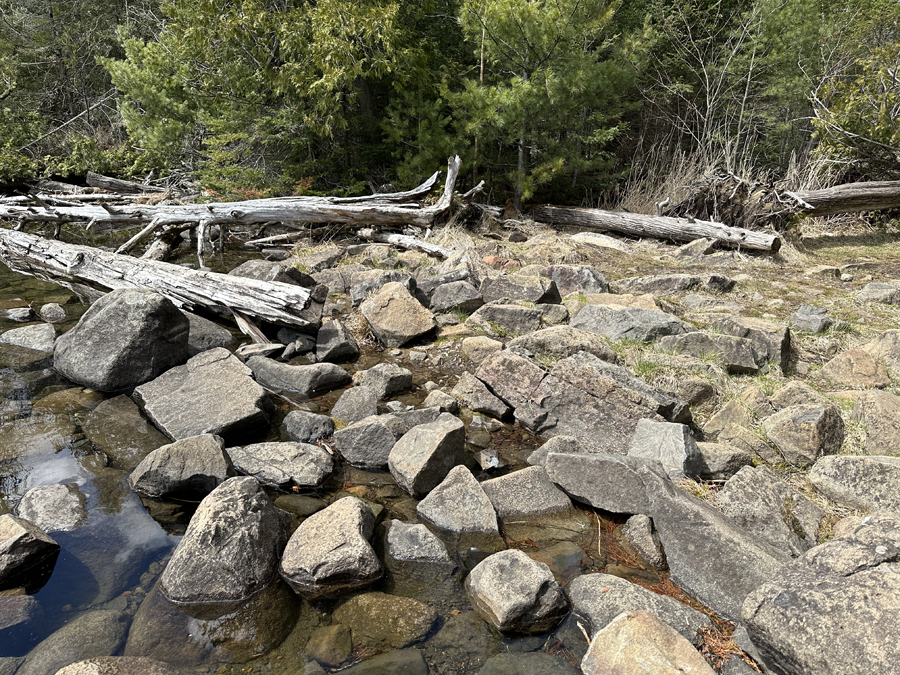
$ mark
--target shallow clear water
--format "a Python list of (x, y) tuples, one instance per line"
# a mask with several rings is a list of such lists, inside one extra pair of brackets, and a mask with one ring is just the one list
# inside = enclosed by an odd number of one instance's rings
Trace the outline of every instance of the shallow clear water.
[[(35, 595), (46, 617), (24, 638), (0, 647), (0, 657), (22, 656), (53, 631), (82, 614), (99, 609), (116, 609), (132, 618), (125, 654), (147, 656), (203, 670), (302, 673), (307, 641), (315, 628), (330, 624), (332, 612), (348, 598), (313, 602), (300, 599), (279, 581), (232, 615), (206, 621), (186, 616), (153, 589), (197, 504), (143, 500), (128, 489), (127, 473), (145, 453), (165, 441), (143, 446), (137, 430), (102, 434), (115, 420), (100, 418), (92, 412), (100, 402), (109, 398), (69, 383), (52, 371), (50, 356), (0, 344), (0, 513), (13, 512), (25, 491), (40, 485), (71, 484), (83, 497), (88, 520), (69, 532), (51, 532), (63, 549), (49, 582)], [(436, 607), (439, 619), (428, 638), (406, 649), (420, 649), (433, 673), (475, 673), (493, 653), (542, 650), (577, 664), (587, 646), (573, 616), (552, 633), (541, 636), (501, 636), (477, 616), (466, 599), (462, 583), (465, 572), (490, 553), (481, 541), (446, 541), (460, 556), (456, 572), (419, 566), (389, 568), (383, 580), (365, 590), (415, 598)], [(567, 516), (503, 523), (504, 545), (517, 547), (550, 566), (562, 583), (583, 572), (605, 570), (613, 544), (611, 524), (590, 511), (577, 509)], [(380, 555), (389, 519), (415, 521), (415, 504), (386, 473), (363, 471), (346, 466), (338, 469), (322, 490), (308, 495), (330, 503), (337, 492), (346, 491), (382, 508), (373, 544)], [(23, 325), (6, 319), (4, 309), (55, 302), (65, 305), (69, 318), (56, 325), (59, 333), (73, 324), (85, 309), (67, 289), (13, 273), (0, 263), (0, 332)], [(470, 439), (479, 435), (508, 467), (479, 478), (492, 477), (519, 466), (540, 441), (517, 428), (506, 426), (488, 433), (470, 427)], [(281, 439), (280, 420), (294, 406), (327, 413), (340, 391), (312, 400), (272, 399), (277, 411), (267, 438)], [(415, 384), (446, 378), (450, 372), (424, 368), (398, 358), (398, 362), (414, 371)], [(394, 358), (383, 352), (371, 352), (348, 368), (352, 371)], [(378, 653), (378, 646), (355, 644), (356, 651), (347, 663)], [(399, 398), (410, 405), (422, 402), (423, 389)], [(297, 497), (272, 491), (271, 496), (283, 506)], [(479, 448), (470, 445), (467, 464), (479, 475), (473, 456)], [(655, 578), (654, 574), (620, 567), (624, 574), (636, 573)]]

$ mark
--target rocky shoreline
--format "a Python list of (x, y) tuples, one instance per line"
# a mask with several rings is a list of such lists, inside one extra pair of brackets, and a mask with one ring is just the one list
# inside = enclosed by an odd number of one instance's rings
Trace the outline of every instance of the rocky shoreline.
[[(329, 624), (316, 627), (303, 647), (305, 673), (331, 672), (356, 655), (369, 656), (342, 673), (445, 672), (412, 645), (433, 642), (460, 614), (446, 613), (445, 593), (464, 594), (469, 634), (544, 636), (535, 650), (498, 655), (465, 672), (582, 673), (893, 673), (900, 665), (900, 641), (892, 619), (899, 607), (900, 531), (895, 373), (900, 371), (900, 330), (887, 329), (849, 349), (834, 348), (821, 365), (805, 362), (799, 341), (852, 333), (852, 326), (803, 301), (788, 316), (742, 311), (754, 279), (739, 269), (741, 254), (715, 252), (706, 240), (664, 250), (651, 267), (675, 270), (635, 277), (620, 274), (643, 263), (634, 246), (600, 235), (576, 235), (566, 242), (582, 259), (569, 263), (538, 235), (522, 245), (544, 263), (523, 265), (495, 245), (461, 246), (444, 262), (378, 244), (331, 249), (278, 262), (250, 261), (231, 274), (308, 286), (322, 324), (315, 335), (271, 327), (271, 343), (234, 346), (233, 333), (151, 291), (120, 289), (95, 302), (74, 326), (58, 337), (52, 321), (64, 307), (42, 307), (44, 321), (0, 333), (0, 346), (25, 364), (19, 372), (52, 367), (79, 388), (62, 390), (81, 402), (103, 391), (89, 409), (143, 434), (141, 450), (105, 456), (106, 464), (127, 473), (135, 509), (159, 499), (200, 501), (173, 553), (133, 617), (107, 609), (86, 612), (36, 646), (10, 673), (167, 673), (193, 666), (194, 655), (172, 649), (148, 627), (215, 632), (222, 625), (253, 626), (251, 643), (210, 637), (210, 646), (249, 661), (278, 647), (294, 629), (300, 607), (339, 600)], [(3, 640), (26, 634), (41, 619), (34, 595), (86, 525), (89, 497), (75, 482), (32, 486), (0, 523), (0, 631)], [(618, 518), (617, 541), (640, 568), (676, 586), (677, 600), (625, 579), (608, 560), (591, 559), (578, 536), (557, 534), (566, 528), (596, 530), (592, 513)], [(545, 441), (511, 470), (494, 441), (498, 430), (511, 425)], [(889, 308), (900, 299), (900, 287), (872, 280), (856, 282), (855, 301)], [(544, 543), (514, 534), (525, 522), (552, 531), (555, 550), (575, 548), (574, 567), (544, 554)], [(851, 268), (811, 269), (808, 278), (837, 286), (854, 282)], [(79, 622), (102, 638), (57, 660)], [(341, 390), (327, 411), (303, 403)], [(128, 585), (121, 579), (93, 601), (106, 602)], [(352, 484), (349, 472), (375, 480), (378, 490)], [(375, 353), (382, 362), (360, 369), (360, 355)], [(403, 509), (386, 508), (380, 494), (403, 500)], [(769, 298), (769, 307), (785, 311), (784, 298)], [(610, 284), (605, 259), (620, 277)], [(141, 553), (165, 550), (159, 540)], [(441, 383), (420, 380), (431, 371)]]

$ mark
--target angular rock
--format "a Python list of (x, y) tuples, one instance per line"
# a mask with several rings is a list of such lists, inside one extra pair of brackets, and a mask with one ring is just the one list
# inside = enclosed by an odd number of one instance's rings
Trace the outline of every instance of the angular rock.
[(780, 411), (767, 418), (763, 423), (763, 429), (769, 441), (777, 447), (786, 461), (795, 466), (807, 466), (813, 464), (819, 456), (838, 453), (844, 440), (844, 423), (836, 406), (830, 405), (825, 407), (807, 406), (793, 406)]
[(560, 295), (566, 296), (572, 293), (608, 293), (609, 285), (603, 274), (593, 266), (587, 265), (551, 265), (541, 270), (541, 275), (555, 282)]
[(170, 495), (185, 498), (205, 497), (228, 478), (235, 475), (235, 469), (220, 437), (206, 434), (175, 442), (158, 448), (145, 457), (129, 476), (129, 481), (133, 489), (148, 496), (157, 498)]
[(154, 380), (135, 389), (133, 397), (156, 426), (174, 441), (209, 433), (223, 437), (226, 442), (257, 430), (268, 424), (268, 399), (266, 391), (251, 378), (251, 371), (225, 349), (219, 348), (203, 352), (192, 358), (183, 366), (173, 368)]
[(264, 484), (284, 487), (294, 485), (301, 488), (317, 488), (326, 480), (333, 470), (333, 458), (327, 451), (315, 445), (296, 442), (268, 442), (239, 447), (233, 447), (227, 451), (234, 465), (241, 473), (252, 476)]
[(860, 347), (865, 351), (892, 370), (900, 371), (900, 329), (892, 329), (884, 332), (876, 338)]
[(447, 412), (455, 414), (459, 411), (459, 403), (455, 396), (440, 390), (434, 390), (429, 393), (422, 403), (423, 407), (436, 407), (440, 408), (441, 412)]
[(298, 392), (309, 395), (333, 390), (351, 383), (351, 376), (343, 369), (333, 363), (318, 363), (310, 365), (295, 365), (283, 364), (262, 356), (253, 356), (247, 360), (246, 366), (253, 372), (254, 378), (263, 385), (276, 389)]
[(461, 344), (461, 353), (470, 360), (479, 363), (492, 354), (503, 349), (503, 343), (485, 336), (465, 337)]
[(430, 309), (436, 313), (459, 312), (469, 314), (475, 311), (484, 304), (481, 292), (469, 283), (465, 281), (455, 281), (437, 286), (430, 298)]
[(204, 351), (215, 348), (229, 348), (235, 340), (230, 331), (214, 322), (189, 312), (182, 312), (187, 318), (189, 323), (188, 346), (188, 357), (192, 357)]
[(744, 427), (748, 427), (752, 426), (752, 419), (746, 407), (741, 400), (735, 399), (730, 401), (720, 408), (708, 421), (703, 427), (704, 434), (710, 436), (715, 436), (726, 428), (733, 425)]
[(552, 304), (542, 303), (534, 306), (542, 312), (542, 323), (551, 327), (568, 322), (569, 316), (568, 308), (560, 304)]
[(652, 524), (652, 520), (647, 516), (642, 514), (636, 514), (628, 519), (622, 529), (622, 535), (634, 548), (643, 559), (655, 569), (666, 569), (665, 555), (658, 536)]
[(355, 359), (359, 356), (360, 350), (356, 340), (346, 327), (336, 318), (320, 326), (316, 340), (316, 360), (320, 362), (330, 362)]
[(566, 358), (583, 351), (611, 363), (619, 363), (619, 358), (604, 339), (592, 333), (569, 326), (554, 326), (511, 340), (507, 346), (511, 351), (518, 352), (522, 351), (527, 355), (548, 360), (556, 360)]
[(880, 455), (900, 456), (900, 397), (885, 391), (869, 391), (861, 394), (857, 399), (853, 411), (853, 418), (864, 422), (865, 429), (865, 454)]
[(541, 327), (542, 310), (507, 304), (489, 304), (480, 308), (466, 320), (465, 325), (473, 329), (483, 331), (487, 337), (498, 338), (516, 337), (534, 332)]
[(382, 400), (394, 394), (409, 390), (413, 385), (411, 371), (395, 364), (389, 363), (380, 363), (366, 371), (358, 371), (354, 377), (354, 381), (357, 385), (366, 387), (373, 392), (377, 400)]
[(300, 410), (289, 412), (281, 425), (289, 439), (297, 442), (314, 444), (323, 439), (331, 437), (334, 433), (335, 428), (333, 420), (329, 416), (321, 415)]
[(435, 609), (414, 599), (385, 594), (380, 592), (371, 592), (355, 596), (336, 609), (333, 617), (336, 622), (350, 627), (355, 645), (373, 649), (388, 647), (401, 648), (421, 641), (430, 633), (438, 618)]
[(8, 330), (0, 334), (0, 343), (10, 344), (28, 348), (38, 351), (52, 353), (56, 339), (56, 330), (50, 323), (42, 323)]
[(568, 595), (573, 611), (590, 622), (591, 634), (595, 635), (606, 627), (623, 612), (646, 611), (680, 633), (683, 638), (694, 644), (700, 643), (700, 629), (711, 627), (712, 623), (708, 616), (670, 597), (655, 593), (621, 578), (609, 574), (596, 573), (578, 576), (569, 584)]
[(500, 518), (537, 516), (567, 511), (573, 507), (567, 496), (554, 485), (542, 467), (534, 466), (482, 482), (481, 486)]
[(417, 512), (420, 517), (437, 528), (451, 532), (498, 533), (496, 513), (490, 501), (479, 483), (465, 466), (460, 465), (453, 468), (439, 485), (432, 490), (417, 506)]
[(398, 520), (391, 520), (386, 540), (386, 554), (390, 559), (405, 562), (428, 563), (448, 563), (452, 562), (446, 547), (440, 539), (428, 530), (426, 526), (421, 524), (408, 524)]
[(415, 295), (416, 289), (416, 281), (410, 274), (395, 270), (370, 270), (363, 272), (358, 272), (351, 275), (349, 291), (352, 305), (355, 307), (360, 305), (368, 297), (382, 288), (389, 283), (397, 283), (403, 286), (411, 294)]
[(292, 266), (277, 262), (262, 260), (248, 260), (231, 270), (228, 275), (253, 279), (261, 281), (282, 283), (309, 288), (313, 287), (318, 284), (313, 277)]
[(299, 257), (294, 263), (299, 271), (312, 275), (334, 266), (346, 255), (346, 250), (339, 248), (335, 248)]
[(379, 341), (386, 347), (398, 347), (434, 329), (436, 325), (433, 314), (418, 302), (402, 284), (392, 282), (385, 285), (374, 295), (361, 304), (360, 309)]
[(353, 496), (339, 500), (305, 520), (290, 538), (281, 560), (280, 573), (296, 593), (311, 598), (330, 596), (352, 591), (374, 582), (382, 576), (383, 568), (369, 542), (374, 530), (374, 515), (366, 504)]
[(576, 500), (606, 511), (629, 514), (648, 513), (649, 505), (640, 472), (644, 468), (665, 477), (665, 469), (656, 461), (642, 458), (603, 454), (569, 454), (550, 452), (546, 458), (545, 469), (551, 480), (571, 497)]
[(852, 349), (840, 353), (824, 365), (820, 372), (821, 376), (833, 386), (848, 387), (870, 387), (881, 388), (889, 386), (891, 382), (886, 368), (867, 352), (861, 349)]
[[(722, 615), (732, 620), (739, 618), (741, 605), (748, 594), (771, 578), (789, 557), (741, 528), (710, 505), (674, 486), (671, 482), (646, 468), (638, 470), (644, 482), (649, 508), (645, 513), (652, 518), (667, 558), (672, 581)], [(697, 551), (714, 551), (715, 555), (700, 555)]]
[(184, 363), (188, 358), (189, 321), (170, 300), (159, 294), (145, 289), (119, 289), (111, 292), (96, 301), (82, 316), (77, 325), (59, 338), (54, 346), (54, 367), (67, 378), (82, 385), (105, 392), (120, 392), (153, 380), (169, 369)]
[(789, 382), (775, 393), (770, 399), (770, 403), (776, 411), (793, 406), (798, 406), (811, 405), (821, 407), (826, 407), (833, 404), (828, 398), (819, 393), (803, 382), (795, 380)]
[(746, 339), (728, 335), (714, 334), (695, 331), (680, 335), (663, 337), (657, 344), (661, 349), (673, 350), (677, 353), (686, 354), (702, 359), (710, 357), (714, 357), (721, 360), (722, 364), (730, 374), (752, 374), (757, 372), (759, 368), (757, 356), (752, 342)]
[(742, 618), (753, 641), (767, 663), (790, 675), (813, 673), (836, 673), (859, 674), (892, 672), (900, 660), (900, 633), (895, 618), (900, 610), (900, 594), (895, 592), (900, 553), (900, 521), (896, 514), (875, 514), (868, 518), (849, 536), (817, 546), (777, 572), (746, 599), (742, 611)]
[(523, 406), (529, 402), (532, 395), (546, 375), (545, 371), (530, 360), (508, 351), (501, 351), (490, 356), (482, 362), (475, 374), (477, 378), (483, 382), (500, 398), (513, 407)]
[(795, 329), (812, 333), (822, 333), (834, 324), (834, 320), (827, 316), (827, 309), (805, 305), (801, 305), (796, 312), (791, 315), (790, 320), (791, 327)]
[(695, 289), (703, 282), (699, 277), (685, 274), (667, 274), (660, 275), (620, 279), (615, 284), (619, 292), (628, 292), (638, 294), (644, 294), (667, 295)]
[(477, 612), (498, 630), (522, 633), (544, 633), (558, 625), (568, 612), (568, 603), (564, 593), (555, 580), (548, 566), (533, 560), (520, 550), (508, 550), (493, 554), (476, 566), (467, 577), (465, 583), (467, 594)]
[(449, 471), (456, 465), (462, 463), (465, 449), (465, 427), (459, 419), (449, 413), (442, 413), (440, 417), (434, 422), (414, 427), (400, 438), (391, 450), (388, 460), (388, 467), (397, 484), (414, 497), (422, 497), (443, 481)]
[(351, 424), (367, 417), (377, 415), (377, 405), (378, 399), (375, 393), (371, 388), (364, 386), (360, 387), (351, 387), (343, 392), (333, 407), (330, 413), (331, 417), (347, 424)]
[(624, 308), (617, 308), (599, 305), (588, 305), (581, 310), (569, 324), (573, 327), (607, 337), (614, 340), (629, 339), (642, 342), (651, 342), (669, 335), (678, 335), (688, 332), (688, 327), (675, 316), (662, 311), (632, 307)]
[(890, 456), (849, 456), (833, 455), (820, 458), (812, 467), (808, 475), (809, 482), (821, 493), (838, 503), (853, 509), (868, 510), (888, 510), (900, 513), (900, 457)]
[(280, 521), (272, 503), (253, 477), (235, 477), (224, 482), (203, 499), (160, 579), (160, 588), (168, 599), (179, 604), (187, 613), (202, 618), (214, 618), (232, 611), (254, 594), (269, 585), (276, 577), (279, 550), (283, 540)]
[(465, 406), (474, 412), (482, 413), (498, 419), (509, 413), (510, 409), (505, 403), (491, 393), (483, 383), (476, 377), (465, 370), (460, 377), (457, 383), (450, 393), (459, 398)]
[(710, 480), (726, 480), (736, 473), (743, 467), (752, 464), (752, 455), (745, 449), (725, 444), (700, 442), (696, 444), (700, 452), (700, 466), (699, 475), (701, 479)]
[(718, 274), (712, 274), (707, 277), (704, 282), (704, 285), (707, 291), (715, 293), (726, 293), (731, 291), (736, 285), (736, 281), (724, 275)]
[(366, 418), (334, 432), (335, 449), (352, 465), (361, 468), (382, 469), (387, 467), (390, 453), (396, 442), (409, 429), (394, 415), (379, 415)]
[(821, 510), (807, 498), (780, 480), (768, 468), (747, 466), (728, 480), (722, 490), (716, 493), (713, 500), (714, 505), (735, 523), (792, 557), (799, 556), (817, 543), (817, 532), (823, 515)]
[(622, 612), (595, 636), (587, 653), (580, 664), (584, 675), (630, 675), (634, 673), (649, 675), (666, 675), (673, 673), (688, 675), (715, 675), (713, 671), (699, 652), (675, 630), (658, 619), (652, 613), (644, 611)]
[(486, 279), (482, 282), (480, 291), (485, 303), (510, 303), (518, 301), (526, 301), (536, 303), (559, 303), (561, 300), (559, 292), (554, 281), (546, 278), (521, 275), (508, 274), (491, 279)]
[(765, 361), (774, 362), (783, 369), (787, 367), (790, 355), (790, 330), (771, 321), (752, 317), (729, 316), (722, 319), (716, 324), (716, 328), (729, 335), (750, 340), (757, 354), (762, 355)]
[(36, 486), (28, 490), (22, 497), (16, 509), (17, 515), (44, 531), (64, 532), (78, 529), (87, 522), (88, 518), (85, 495), (75, 483)]
[(547, 455), (551, 452), (574, 454), (589, 454), (594, 451), (593, 446), (588, 446), (582, 443), (576, 438), (568, 436), (554, 436), (536, 450), (530, 454), (527, 459), (527, 463), (532, 466), (545, 466)]
[(701, 454), (688, 426), (666, 422), (659, 422), (648, 419), (640, 419), (628, 447), (627, 456), (659, 461), (670, 479), (677, 481), (698, 475), (701, 469)]
[(82, 430), (95, 448), (109, 457), (113, 466), (122, 470), (131, 471), (151, 452), (169, 443), (169, 439), (159, 431), (142, 416), (138, 407), (128, 396), (121, 395), (102, 402), (83, 419)]
[(0, 515), (0, 591), (22, 586), (33, 592), (45, 584), (51, 573), (60, 551), (60, 545), (31, 522), (8, 514)]

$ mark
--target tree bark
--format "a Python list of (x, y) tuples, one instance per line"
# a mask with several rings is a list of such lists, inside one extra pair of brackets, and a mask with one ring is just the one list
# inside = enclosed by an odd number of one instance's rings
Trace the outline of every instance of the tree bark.
[(86, 181), (90, 186), (110, 191), (116, 193), (135, 194), (152, 192), (153, 193), (161, 193), (169, 191), (165, 188), (143, 184), (114, 178), (91, 172), (87, 172)]
[(779, 250), (782, 242), (777, 235), (725, 226), (719, 223), (680, 218), (589, 209), (564, 208), (549, 206), (541, 206), (534, 209), (534, 220), (560, 225), (606, 231), (613, 231), (640, 237), (648, 236), (679, 241), (691, 241), (703, 237), (717, 241), (721, 245), (741, 249), (759, 250), (773, 253)]
[(880, 182), (866, 182), (850, 183), (819, 190), (801, 191), (785, 194), (801, 199), (807, 206), (798, 203), (798, 210), (807, 216), (821, 216), (852, 212), (900, 208), (900, 181), (882, 181)]
[(311, 302), (311, 293), (309, 289), (283, 283), (262, 281), (210, 272), (192, 270), (162, 262), (135, 258), (102, 251), (91, 247), (58, 242), (11, 230), (0, 230), (0, 260), (14, 271), (62, 284), (73, 283), (109, 290), (124, 288), (149, 288), (166, 296), (178, 306), (187, 308), (204, 307), (214, 312), (229, 314), (235, 310), (249, 317), (302, 330), (314, 330), (318, 325), (319, 319)]

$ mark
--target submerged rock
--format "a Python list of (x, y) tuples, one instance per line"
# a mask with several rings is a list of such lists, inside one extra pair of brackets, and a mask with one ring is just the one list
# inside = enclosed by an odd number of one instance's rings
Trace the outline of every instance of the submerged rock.
[(100, 610), (84, 614), (71, 621), (55, 632), (34, 648), (28, 655), (25, 662), (17, 672), (18, 675), (44, 675), (55, 672), (71, 664), (88, 658), (109, 656), (118, 652), (124, 642), (129, 629), (130, 617), (125, 614), (112, 610)]
[(350, 627), (355, 646), (370, 649), (377, 649), (387, 647), (402, 648), (420, 641), (430, 633), (438, 618), (435, 609), (414, 599), (390, 595), (379, 592), (372, 592), (358, 595), (348, 600), (335, 610), (333, 617), (334, 621)]
[(0, 590), (15, 588), (20, 586), (35, 591), (46, 583), (51, 574), (60, 550), (59, 544), (31, 522), (8, 514), (0, 515)]

